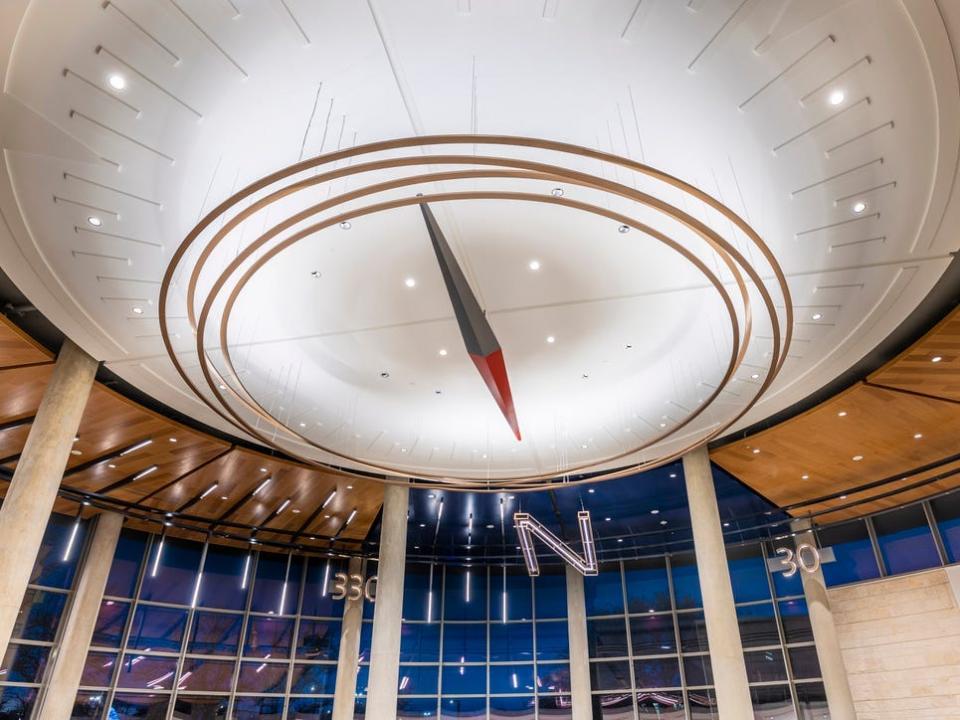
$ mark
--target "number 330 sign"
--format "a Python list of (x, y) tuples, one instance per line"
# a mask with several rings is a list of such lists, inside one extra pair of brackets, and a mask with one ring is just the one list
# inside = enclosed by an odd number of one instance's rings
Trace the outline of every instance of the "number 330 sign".
[(336, 573), (333, 579), (333, 592), (331, 596), (333, 600), (341, 600), (345, 598), (355, 601), (362, 597), (371, 602), (375, 602), (377, 579), (377, 575), (371, 576), (364, 581), (363, 577), (359, 574)]

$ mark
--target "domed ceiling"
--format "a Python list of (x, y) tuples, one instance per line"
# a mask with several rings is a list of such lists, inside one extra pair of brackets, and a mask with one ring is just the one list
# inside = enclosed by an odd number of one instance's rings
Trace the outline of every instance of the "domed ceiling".
[(483, 487), (661, 463), (696, 443), (734, 431), (804, 398), (856, 362), (901, 322), (937, 281), (956, 249), (957, 73), (947, 29), (960, 27), (960, 11), (925, 0), (639, 0), (581, 3), (559, 0), (486, 4), (462, 0), (346, 3), (303, 0), (15, 0), (2, 9), (3, 74), (0, 254), (4, 270), (49, 319), (117, 374), (157, 399), (211, 426), (306, 459), (361, 470)]

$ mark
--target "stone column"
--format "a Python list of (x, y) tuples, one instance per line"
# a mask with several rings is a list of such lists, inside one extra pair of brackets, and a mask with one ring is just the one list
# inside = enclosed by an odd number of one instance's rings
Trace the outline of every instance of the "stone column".
[[(348, 595), (345, 601), (338, 658), (338, 664), (332, 720), (353, 720), (355, 703), (357, 670), (359, 659), (359, 647), (362, 624), (364, 598), (352, 601)], [(347, 574), (362, 574), (364, 564), (362, 558), (350, 558)]]
[(65, 340), (0, 510), (0, 627), (0, 658), (5, 654), (41, 544), (95, 375), (97, 362), (69, 340)]
[(570, 667), (570, 685), (572, 700), (572, 720), (592, 720), (593, 716), (591, 698), (591, 688), (584, 587), (584, 577), (573, 567), (565, 564), (566, 575), (567, 609)]
[(39, 716), (40, 720), (70, 720), (108, 577), (124, 520), (122, 515), (115, 513), (102, 513), (97, 519), (93, 537), (86, 555), (74, 597), (69, 609), (64, 628), (51, 668), (48, 672), (47, 686)]
[(754, 720), (742, 645), (738, 624), (709, 456), (705, 445), (683, 456), (683, 465), (694, 540), (697, 568), (700, 584), (719, 716), (725, 720)]
[(378, 720), (391, 720), (396, 719), (399, 672), (399, 661), (406, 546), (408, 503), (408, 486), (388, 484), (385, 488), (380, 543), (377, 591), (374, 615), (370, 669), (366, 708), (366, 717)]
[[(822, 571), (819, 567), (815, 573), (809, 573), (802, 569), (798, 571), (801, 578), (826, 695), (831, 720), (857, 720), (857, 715), (839, 642)], [(795, 520), (791, 525), (793, 530), (797, 532), (795, 540), (797, 546), (806, 543), (816, 547), (816, 541), (810, 529), (810, 520)]]

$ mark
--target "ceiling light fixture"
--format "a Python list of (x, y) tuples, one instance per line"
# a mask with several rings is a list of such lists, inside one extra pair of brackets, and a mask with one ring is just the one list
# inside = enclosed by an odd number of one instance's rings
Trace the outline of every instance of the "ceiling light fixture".
[(339, 226), (342, 230), (347, 230), (351, 229), (352, 226), (350, 222), (345, 220), (340, 223)]
[(448, 352), (445, 348), (441, 348), (438, 352), (439, 356), (443, 357), (447, 356)]
[(119, 453), (119, 456), (122, 457), (152, 444), (152, 439), (147, 439), (128, 448)]
[(760, 449), (758, 448), (754, 448), (752, 451), (753, 454), (758, 454), (760, 453)]
[(913, 439), (921, 439), (923, 438), (923, 434), (921, 433), (915, 433), (913, 437), (915, 438)]
[(858, 201), (853, 204), (852, 209), (854, 213), (858, 214), (862, 214), (867, 208), (866, 202), (862, 201)]
[(629, 232), (630, 228), (629, 226), (624, 224), (625, 225), (620, 225), (618, 228), (618, 232), (622, 234)]
[(208, 496), (212, 492), (218, 487), (218, 483), (213, 483), (210, 487), (201, 494), (200, 498), (201, 500)]
[(284, 511), (290, 504), (291, 500), (286, 498), (276, 511), (275, 514), (278, 515)]
[(817, 312), (819, 313), (815, 313), (812, 315), (812, 319), (816, 321), (821, 320), (823, 316), (822, 313)]
[(839, 411), (837, 414), (838, 417), (846, 417), (847, 415), (847, 411)]
[(143, 313), (143, 308), (138, 306), (134, 306), (132, 309), (132, 312), (139, 315)]
[(114, 73), (108, 76), (108, 85), (115, 90), (120, 91), (126, 88), (126, 82), (125, 77), (117, 73)]
[(322, 275), (321, 271), (317, 270), (313, 270), (312, 272), (311, 270), (311, 276), (315, 279), (319, 279), (323, 276)]
[(837, 89), (830, 93), (828, 100), (831, 105), (836, 106), (841, 104), (845, 99), (845, 94), (843, 90)]
[(754, 373), (751, 375), (751, 379), (755, 380), (759, 379), (760, 376), (759, 373)]
[(136, 474), (132, 479), (132, 481), (136, 481), (152, 473), (158, 469), (158, 465), (153, 465)]
[(564, 194), (564, 189), (560, 187), (556, 187), (551, 190), (551, 192), (552, 196), (557, 197), (562, 197)]
[(345, 527), (350, 524), (355, 517), (358, 511), (355, 507), (350, 513), (344, 524), (344, 528)]
[(549, 344), (554, 344), (556, 340), (555, 336), (551, 335), (550, 335), (546, 337), (546, 342)]
[(256, 496), (272, 481), (272, 477), (269, 477), (260, 483), (260, 485), (253, 491), (252, 496)]
[(408, 288), (413, 288), (416, 286), (416, 282), (415, 278), (411, 277), (407, 277), (404, 281), (405, 286)]
[(801, 477), (802, 480), (807, 480), (809, 479), (809, 475), (807, 474), (803, 474)]
[(858, 462), (864, 459), (862, 455), (856, 455), (852, 457), (852, 459), (853, 461)]
[(931, 362), (936, 363), (938, 363), (942, 361), (942, 356), (937, 356), (931, 357)]
[(89, 216), (87, 219), (88, 224), (95, 227), (99, 227), (102, 225), (102, 221), (99, 217), (95, 216)]
[(653, 515), (656, 515), (660, 513), (659, 509), (653, 509), (649, 512)]
[(531, 271), (537, 271), (541, 269), (541, 264), (539, 260), (534, 259), (529, 262), (528, 266)]
[(324, 501), (321, 506), (321, 510), (325, 508), (333, 499), (337, 495), (337, 490), (333, 490), (327, 497)]

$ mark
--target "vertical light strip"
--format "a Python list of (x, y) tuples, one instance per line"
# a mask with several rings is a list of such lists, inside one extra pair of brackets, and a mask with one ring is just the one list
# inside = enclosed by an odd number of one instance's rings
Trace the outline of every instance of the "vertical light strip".
[(502, 579), (503, 577), (502, 596), (502, 622), (507, 623), (508, 596), (507, 591), (507, 584), (506, 565), (504, 565)]
[(427, 615), (426, 619), (427, 623), (431, 623), (433, 614), (433, 589), (432, 585), (433, 581), (433, 564), (431, 563), (429, 567), (428, 592), (427, 601)]
[(292, 562), (292, 552), (288, 554), (288, 559), (285, 572), (280, 599), (278, 614), (282, 616), (284, 614), (285, 604), (289, 580), (289, 574)]
[(465, 574), (465, 602), (470, 604), (471, 600), (471, 575), (470, 568), (468, 567)]
[(164, 547), (165, 537), (164, 535), (161, 535), (160, 541), (158, 545), (157, 550), (152, 567), (151, 572), (151, 577), (156, 577), (158, 570)]
[(252, 552), (248, 551), (248, 553), (245, 559), (243, 572), (241, 586), (241, 590), (246, 590), (247, 586), (250, 566), (251, 560)]
[(327, 597), (330, 572), (330, 562), (329, 558), (326, 562), (324, 574), (323, 583), (321, 591), (321, 597)]
[(191, 608), (196, 608), (197, 604), (203, 576), (203, 572), (201, 570), (198, 575), (196, 580), (191, 602)]
[(65, 563), (69, 560), (79, 529), (81, 521), (79, 515), (78, 515), (72, 528), (62, 559)]

